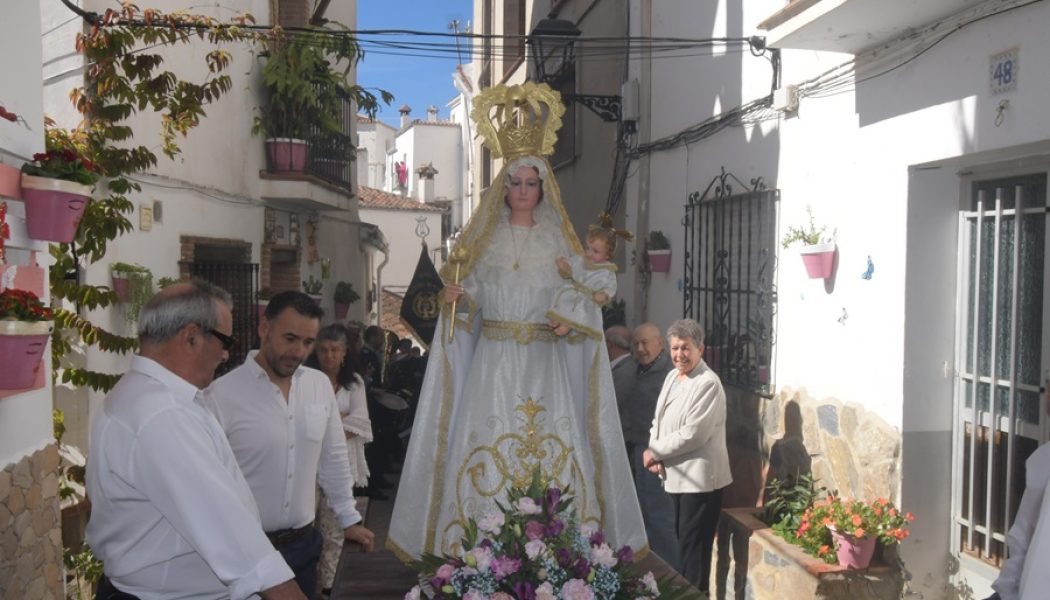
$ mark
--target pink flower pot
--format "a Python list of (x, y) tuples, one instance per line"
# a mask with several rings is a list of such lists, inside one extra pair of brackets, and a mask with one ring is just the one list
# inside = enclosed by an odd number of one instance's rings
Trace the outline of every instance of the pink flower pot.
[(334, 313), (335, 319), (340, 321), (346, 318), (349, 308), (350, 304), (346, 303), (336, 302), (334, 305)]
[(42, 366), (41, 358), (46, 347), (51, 328), (51, 321), (32, 322), (14, 321), (0, 321), (0, 364), (5, 365), (0, 371), (0, 389), (23, 389), (32, 387)]
[(291, 138), (268, 138), (266, 142), (269, 168), (274, 171), (287, 171), (302, 172), (305, 168), (307, 157), (307, 141)]
[(671, 249), (666, 249), (664, 250), (647, 250), (651, 272), (657, 272), (666, 273), (670, 271), (671, 259)]
[(130, 289), (129, 282), (126, 275), (114, 273), (112, 276), (112, 288), (118, 299), (122, 303), (127, 302), (130, 298)]
[(864, 569), (869, 566), (872, 558), (877, 540), (873, 535), (858, 539), (852, 536), (843, 534), (830, 527), (839, 565), (854, 569)]
[(809, 278), (827, 278), (832, 275), (835, 255), (835, 246), (832, 242), (831, 244), (822, 244), (807, 246), (801, 249), (800, 253)]
[(25, 202), (26, 224), (28, 234), (32, 239), (64, 243), (71, 242), (75, 237), (80, 220), (91, 197), (93, 187), (73, 182), (50, 178), (23, 175), (21, 182), (23, 198)]
[(20, 170), (14, 167), (0, 163), (0, 197), (4, 197), (18, 199), (22, 199), (21, 186), (21, 181), (22, 175)]

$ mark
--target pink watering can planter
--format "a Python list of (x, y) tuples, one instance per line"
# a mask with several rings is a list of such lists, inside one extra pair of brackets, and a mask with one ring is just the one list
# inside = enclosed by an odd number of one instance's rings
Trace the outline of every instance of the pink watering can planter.
[(5, 365), (0, 371), (0, 389), (21, 389), (33, 387), (39, 370), (42, 366), (42, 358), (52, 327), (52, 321), (31, 322), (10, 320), (0, 320), (0, 364)]
[(63, 243), (71, 242), (75, 237), (80, 220), (91, 197), (93, 187), (65, 180), (27, 175), (23, 175), (21, 181), (22, 195), (25, 205), (27, 235), (33, 239)]

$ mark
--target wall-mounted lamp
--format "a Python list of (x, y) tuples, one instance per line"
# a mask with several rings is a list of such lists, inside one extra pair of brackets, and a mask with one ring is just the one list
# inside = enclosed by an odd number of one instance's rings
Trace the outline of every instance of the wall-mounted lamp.
[[(557, 89), (567, 78), (574, 76), (575, 54), (575, 44), (581, 33), (572, 21), (556, 18), (556, 14), (552, 13), (536, 25), (526, 40), (532, 55), (536, 79)], [(621, 120), (621, 96), (614, 95), (573, 94), (562, 94), (562, 99), (567, 103), (578, 102), (608, 122), (616, 122)]]

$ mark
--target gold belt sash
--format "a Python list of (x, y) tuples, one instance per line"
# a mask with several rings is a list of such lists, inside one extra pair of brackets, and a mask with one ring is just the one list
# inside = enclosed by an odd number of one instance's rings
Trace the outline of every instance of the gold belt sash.
[(482, 327), (483, 334), (487, 339), (499, 341), (513, 340), (523, 345), (528, 344), (533, 341), (550, 342), (556, 342), (559, 338), (547, 323), (535, 323), (508, 321), (483, 320)]

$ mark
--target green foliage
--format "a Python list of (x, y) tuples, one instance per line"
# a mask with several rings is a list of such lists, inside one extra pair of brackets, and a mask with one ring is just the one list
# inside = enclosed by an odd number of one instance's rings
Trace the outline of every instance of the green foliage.
[(792, 480), (784, 481), (773, 479), (767, 483), (765, 494), (765, 507), (764, 520), (777, 531), (795, 531), (801, 521), (802, 515), (817, 499), (823, 495), (825, 488), (816, 486), (816, 481), (811, 474), (806, 473)]
[(309, 295), (319, 295), (323, 287), (323, 281), (316, 279), (311, 275), (308, 280), (302, 281), (302, 286), (305, 293)]
[[(254, 122), (253, 133), (261, 132), (268, 137), (283, 137), (310, 140), (311, 136), (320, 131), (320, 139), (315, 141), (326, 145), (330, 151), (349, 150), (353, 144), (348, 131), (344, 131), (339, 117), (345, 99), (354, 101), (358, 109), (373, 117), (378, 109), (378, 100), (372, 92), (347, 82), (347, 76), (364, 54), (351, 35), (331, 35), (332, 31), (348, 31), (336, 23), (329, 24), (289, 36), (278, 29), (269, 41), (262, 76), (268, 98)], [(383, 101), (389, 105), (394, 96), (380, 90)]]
[(334, 301), (338, 303), (352, 304), (360, 298), (359, 294), (354, 290), (352, 285), (350, 282), (342, 281), (338, 281), (335, 287), (334, 294)]
[(49, 320), (53, 318), (52, 309), (44, 305), (33, 292), (11, 288), (0, 291), (0, 319), (9, 319), (27, 322), (36, 322)]
[(662, 231), (658, 230), (651, 230), (649, 233), (646, 244), (646, 250), (663, 250), (671, 248), (670, 241)]
[(180, 280), (176, 278), (170, 277), (160, 277), (157, 281), (157, 287), (162, 290), (166, 288), (179, 282)]
[(21, 169), (23, 173), (27, 175), (69, 181), (92, 187), (99, 177), (96, 169), (91, 161), (79, 155), (76, 149), (52, 147), (52, 141), (54, 130), (50, 130), (47, 139), (47, 152), (34, 154), (32, 162), (24, 163)]
[(94, 555), (90, 548), (85, 545), (80, 552), (75, 552), (69, 548), (64, 549), (63, 561), (68, 572), (73, 573), (75, 578), (74, 594), (77, 599), (81, 599), (81, 590), (85, 588), (89, 589), (97, 583), (103, 574), (103, 564)]
[(603, 330), (613, 326), (626, 324), (625, 303), (624, 299), (615, 299), (602, 307)]
[(782, 247), (787, 248), (793, 244), (801, 242), (804, 245), (810, 246), (834, 241), (834, 231), (830, 236), (826, 235), (827, 227), (823, 226), (817, 228), (811, 206), (807, 206), (808, 223), (807, 227), (789, 226), (782, 241)]

